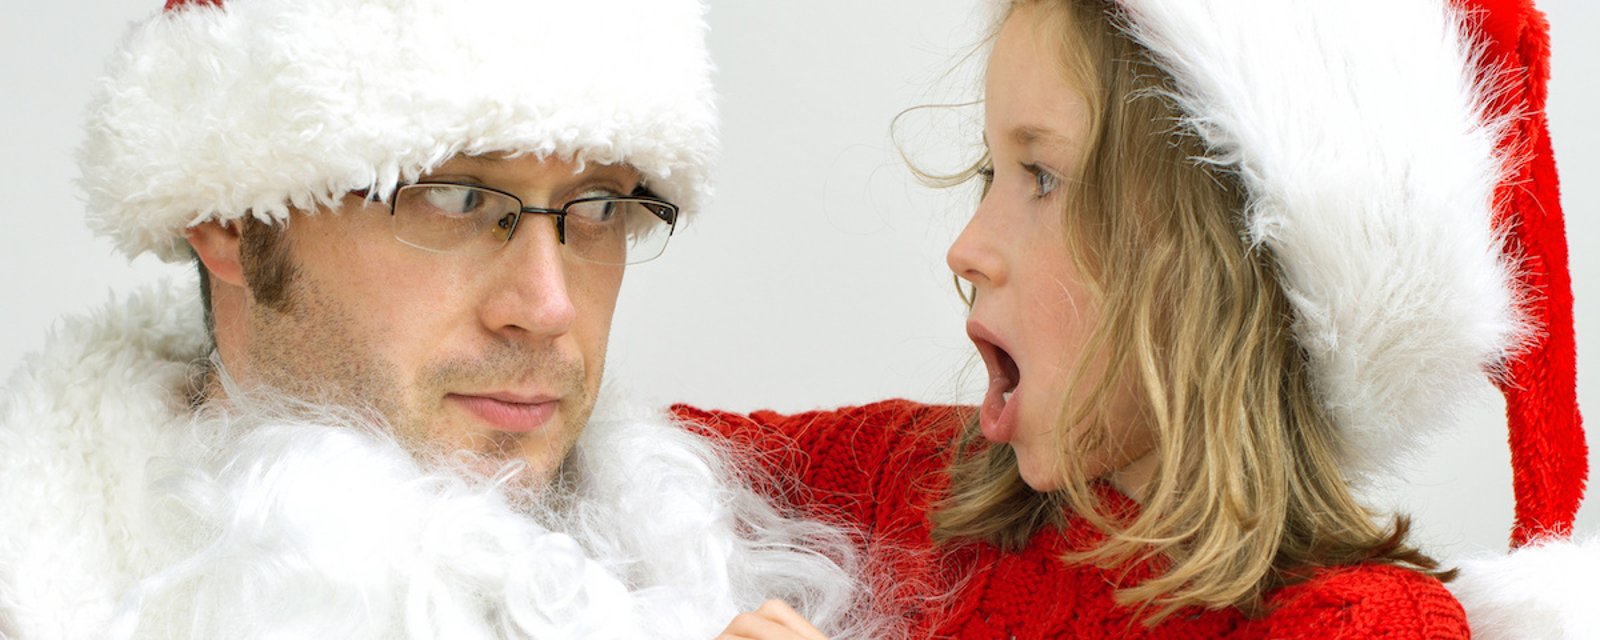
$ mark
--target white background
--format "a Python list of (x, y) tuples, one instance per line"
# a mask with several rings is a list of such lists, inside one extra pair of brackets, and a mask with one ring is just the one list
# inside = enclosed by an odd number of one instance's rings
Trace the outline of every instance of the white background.
[[(899, 0), (895, 2), (711, 0), (711, 41), (724, 120), (719, 196), (707, 212), (676, 237), (663, 259), (630, 271), (618, 313), (612, 351), (612, 377), (647, 398), (742, 410), (768, 407), (792, 411), (902, 397), (931, 402), (974, 401), (984, 381), (963, 333), (963, 315), (943, 261), (944, 250), (971, 210), (970, 190), (934, 191), (915, 183), (890, 140), (890, 119), (909, 106), (976, 96), (969, 78), (948, 74), (974, 43), (988, 3), (969, 0)], [(162, 276), (191, 278), (192, 269), (160, 265), (147, 256), (130, 264), (83, 228), (83, 207), (72, 186), (81, 115), (102, 62), (129, 23), (157, 11), (158, 0), (82, 0), (36, 3), (0, 22), (0, 190), (4, 222), (0, 230), (0, 370), (11, 370), (62, 314), (88, 310), (116, 292)], [(1577, 307), (1581, 405), (1600, 413), (1600, 384), (1591, 373), (1600, 348), (1600, 259), (1597, 249), (1600, 158), (1592, 115), (1600, 101), (1599, 5), (1587, 0), (1545, 0), (1555, 47), (1549, 113), (1563, 185)], [(1511, 521), (1511, 483), (1498, 395), (1485, 385), (1483, 407), (1458, 432), (1441, 438), (1416, 463), (1410, 482), (1379, 499), (1413, 513), (1429, 548), (1448, 557), (1503, 547)], [(909, 116), (907, 147), (936, 166), (950, 166), (957, 141), (932, 133), (954, 116)], [(1580, 531), (1600, 536), (1600, 517), (1592, 506), (1580, 514)]]

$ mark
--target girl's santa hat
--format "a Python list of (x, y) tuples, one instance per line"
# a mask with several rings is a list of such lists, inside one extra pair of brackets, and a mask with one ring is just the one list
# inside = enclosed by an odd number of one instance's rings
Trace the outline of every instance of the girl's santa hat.
[(717, 151), (716, 118), (702, 2), (693, 0), (169, 0), (163, 12), (134, 28), (113, 57), (89, 114), (88, 139), (79, 156), (92, 227), (131, 257), (149, 251), (170, 262), (188, 258), (183, 229), (208, 220), (285, 220), (291, 207), (310, 210), (358, 189), (384, 194), (458, 154), (514, 153), (633, 165), (656, 193), (693, 213), (710, 196), (709, 168)]
[[(1572, 638), (1600, 627), (1600, 614), (1591, 601), (1600, 569), (1600, 546), (1567, 543), (1586, 482), (1587, 450), (1576, 403), (1572, 296), (1558, 186), (1544, 110), (1549, 63), (1548, 26), (1530, 0), (1120, 0), (1131, 32), (1177, 80), (1176, 96), (1190, 128), (1208, 144), (1212, 160), (1237, 172), (1249, 192), (1245, 240), (1268, 249), (1280, 263), (1296, 315), (1295, 335), (1312, 360), (1324, 400), (1347, 437), (1346, 467), (1357, 477), (1391, 472), (1397, 458), (1431, 432), (1452, 428), (1487, 376), (1506, 396), (1516, 504), (1511, 557), (1465, 565), (1456, 589), (1480, 638), (1503, 633)], [(1571, 584), (1578, 573), (1588, 586)]]

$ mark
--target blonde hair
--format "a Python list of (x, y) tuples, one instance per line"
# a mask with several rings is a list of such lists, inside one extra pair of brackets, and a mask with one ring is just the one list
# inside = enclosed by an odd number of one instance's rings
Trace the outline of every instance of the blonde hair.
[[(1064, 205), (1068, 246), (1102, 312), (1076, 365), (1057, 425), (1062, 490), (1039, 494), (1023, 482), (1011, 447), (986, 445), (973, 422), (963, 430), (949, 472), (950, 493), (930, 514), (937, 542), (980, 540), (1018, 551), (1039, 528), (1064, 525), (1069, 511), (1108, 534), (1104, 543), (1067, 554), (1063, 561), (1113, 568), (1154, 561), (1154, 577), (1119, 591), (1118, 602), (1150, 607), (1150, 625), (1182, 607), (1237, 607), (1252, 615), (1263, 613), (1264, 593), (1304, 578), (1315, 568), (1377, 561), (1431, 571), (1439, 565), (1405, 543), (1409, 522), (1398, 516), (1386, 528), (1353, 496), (1339, 463), (1340, 432), (1314, 390), (1310, 365), (1290, 330), (1294, 313), (1280, 285), (1280, 271), (1270, 252), (1243, 239), (1244, 190), (1229, 169), (1206, 161), (1204, 144), (1184, 128), (1183, 115), (1171, 102), (1172, 80), (1122, 28), (1115, 3), (1099, 0), (1021, 0), (1010, 7), (1032, 6), (1039, 30), (1058, 41), (1062, 77), (1087, 88), (1091, 135)], [(1132, 515), (1107, 510), (1078, 453), (1114, 442), (1104, 407), (1130, 389), (1155, 437), (1156, 470)]]

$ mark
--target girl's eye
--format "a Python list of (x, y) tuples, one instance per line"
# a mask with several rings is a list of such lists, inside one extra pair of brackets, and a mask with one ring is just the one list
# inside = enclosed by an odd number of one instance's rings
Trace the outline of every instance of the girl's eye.
[(1026, 164), (1022, 167), (1034, 176), (1034, 198), (1043, 198), (1051, 194), (1059, 185), (1059, 179), (1047, 170), (1036, 164)]

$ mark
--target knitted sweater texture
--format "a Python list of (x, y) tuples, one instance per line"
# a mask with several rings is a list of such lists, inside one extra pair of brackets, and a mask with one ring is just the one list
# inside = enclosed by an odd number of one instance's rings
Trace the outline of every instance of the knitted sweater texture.
[[(971, 409), (892, 400), (858, 407), (788, 415), (765, 411), (744, 415), (677, 406), (677, 416), (728, 438), (773, 477), (766, 487), (803, 509), (858, 527), (868, 540), (885, 587), (898, 591), (896, 599), (913, 626), (913, 637), (990, 639), (1079, 638), (1236, 638), (1241, 639), (1296, 638), (1382, 638), (1439, 639), (1470, 637), (1462, 607), (1436, 579), (1410, 570), (1377, 564), (1322, 569), (1310, 579), (1267, 594), (1265, 615), (1251, 619), (1237, 609), (1184, 609), (1150, 627), (1141, 608), (1116, 604), (1115, 591), (1152, 575), (1149, 567), (1133, 566), (1110, 569), (1063, 563), (1061, 553), (1091, 547), (1104, 535), (1080, 518), (1068, 517), (1065, 528), (1039, 530), (1021, 552), (1005, 553), (983, 542), (936, 548), (925, 512), (945, 488), (943, 469), (954, 433)], [(1136, 508), (1132, 501), (1108, 488), (1104, 495), (1114, 508)]]

